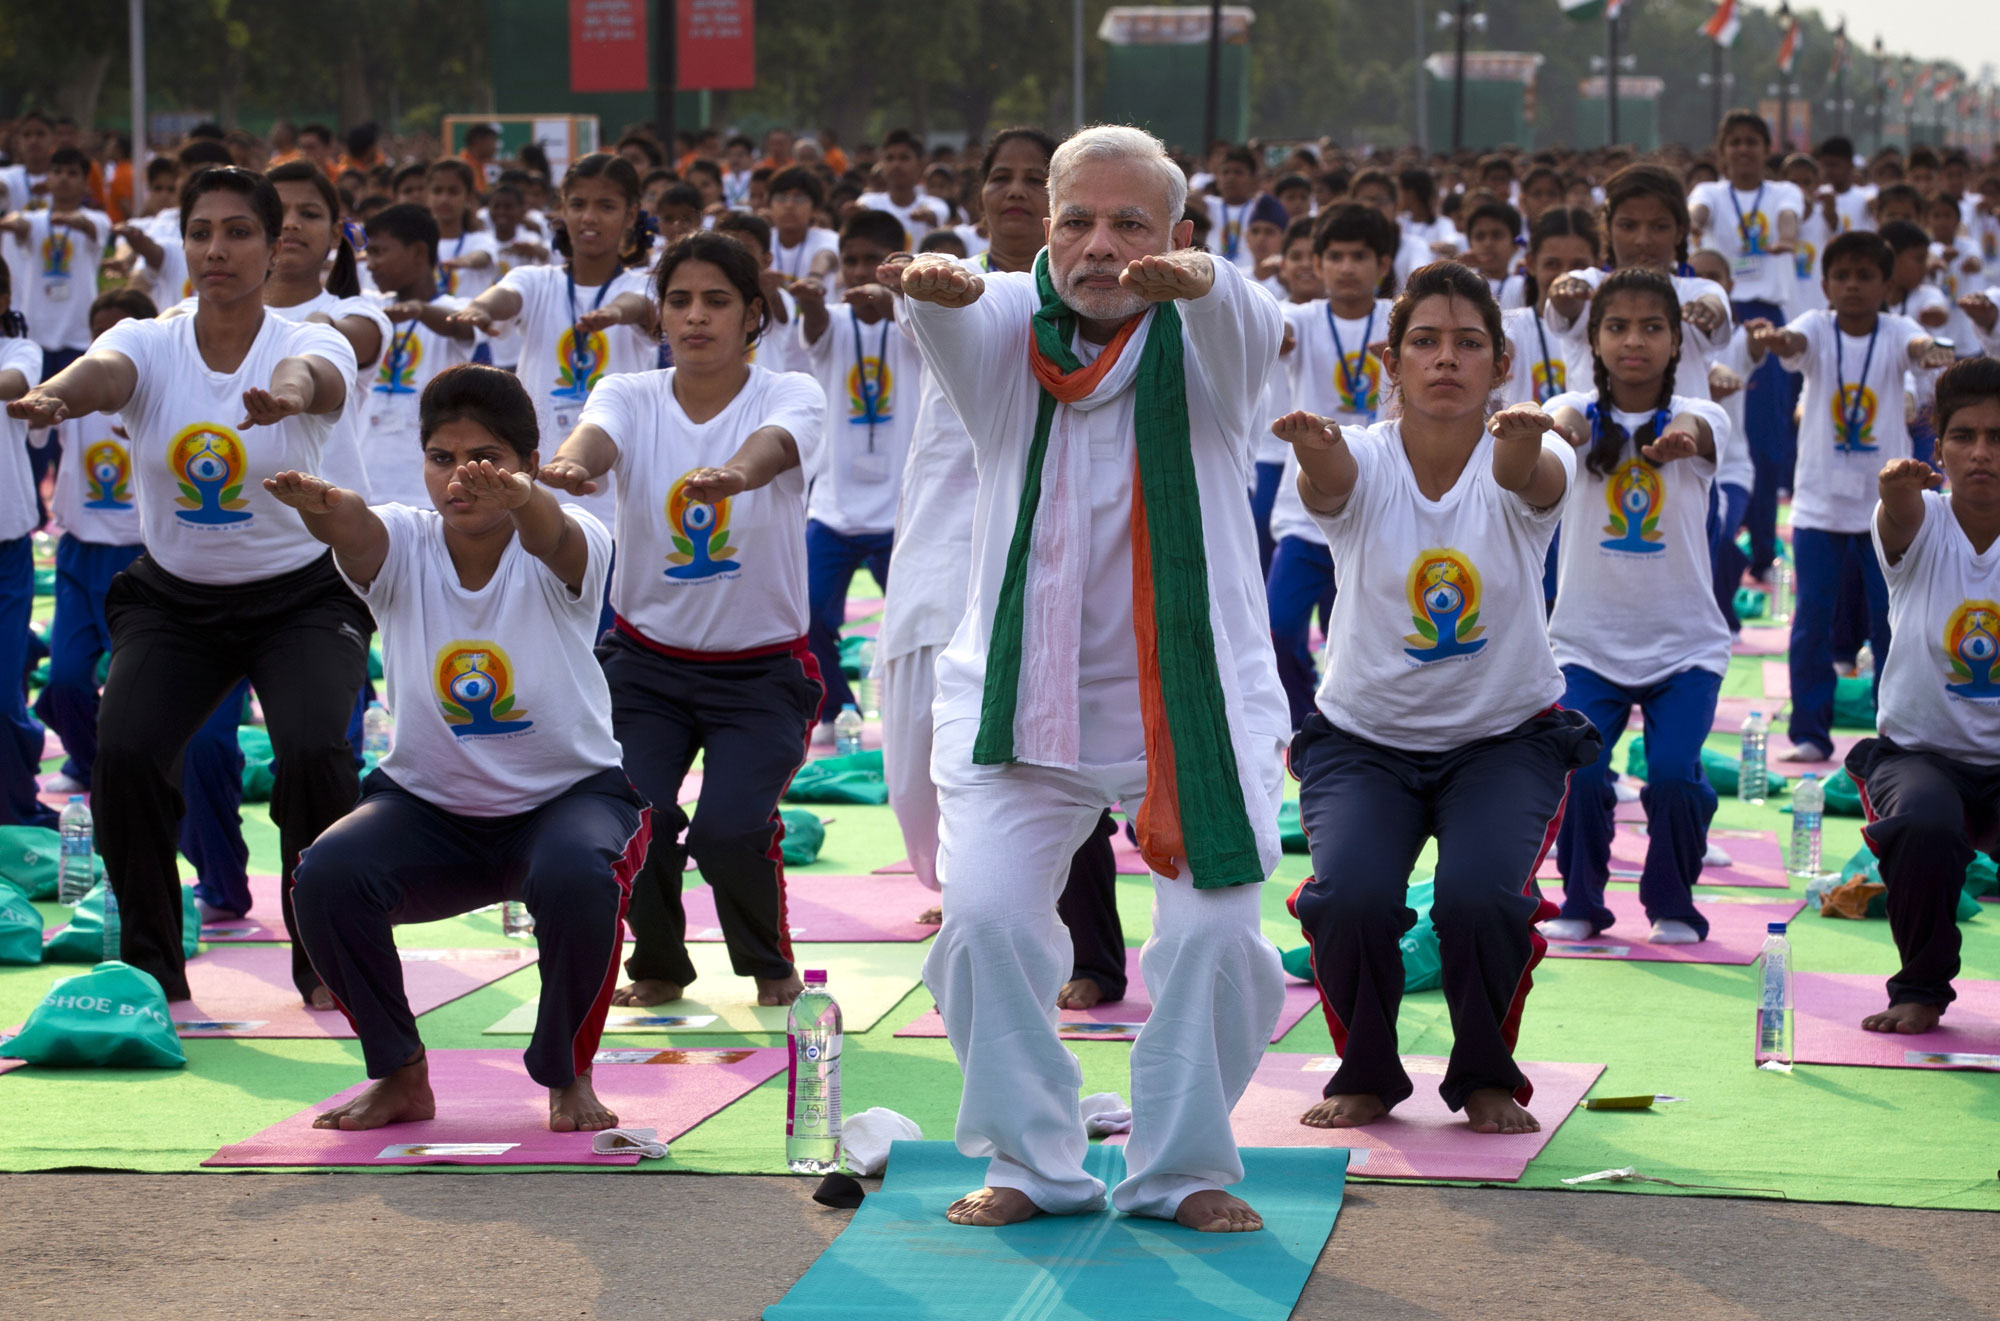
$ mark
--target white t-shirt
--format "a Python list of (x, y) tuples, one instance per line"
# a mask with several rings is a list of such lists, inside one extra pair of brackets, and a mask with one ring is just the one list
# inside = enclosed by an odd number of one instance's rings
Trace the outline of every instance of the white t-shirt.
[[(1720, 406), (1728, 417), (1731, 429), (1725, 445), (1719, 434), (1717, 440), (1718, 456), (1715, 480), (1719, 485), (1734, 486), (1748, 492), (1754, 490), (1754, 464), (1745, 427), (1744, 404), (1745, 389), (1739, 389), (1720, 402)], [(1714, 364), (1725, 367), (1737, 375), (1746, 385), (1755, 369), (1748, 350), (1748, 331), (1741, 327), (1736, 327), (1726, 348), (1715, 356)]]
[[(489, 228), (473, 231), (463, 231), (456, 238), (440, 239), (438, 249), (440, 265), (438, 283), (439, 293), (469, 301), (501, 279), (498, 244)], [(443, 268), (443, 260), (468, 258), (479, 252), (487, 252), (493, 259), (492, 263), (479, 268)]]
[(1792, 255), (1796, 283), (1789, 306), (1794, 315), (1827, 306), (1821, 271), (1821, 255), (1830, 237), (1829, 229), (1820, 207), (1814, 206), (1808, 208), (1800, 223), (1798, 243)]
[(317, 297), (291, 307), (266, 307), (269, 313), (287, 320), (302, 321), (318, 313), (333, 321), (360, 316), (375, 323), (381, 341), (375, 359), (363, 363), (357, 359), (349, 406), (343, 410), (328, 439), (319, 475), (372, 501), (376, 498), (367, 481), (367, 470), (362, 458), (362, 440), (366, 425), (366, 395), (375, 370), (390, 344), (391, 326), (379, 302), (368, 294), (347, 299), (323, 290)]
[[(1717, 283), (1700, 277), (1675, 275), (1671, 279), (1683, 310), (1681, 347), (1674, 385), (1675, 393), (1691, 398), (1708, 399), (1707, 369), (1710, 358), (1727, 344), (1732, 326), (1730, 293)], [(1570, 383), (1585, 388), (1594, 380), (1593, 355), (1588, 336), (1590, 309), (1587, 305), (1574, 322), (1567, 321), (1551, 307), (1545, 318), (1545, 326), (1571, 341), (1563, 350), (1571, 366)], [(1712, 333), (1703, 335), (1685, 315), (1686, 307), (1704, 297), (1715, 297), (1724, 309), (1724, 317)], [(1609, 274), (1593, 266), (1569, 272), (1567, 276), (1581, 279), (1596, 291)]]
[(1779, 241), (1779, 219), (1785, 212), (1801, 218), (1807, 208), (1798, 186), (1779, 180), (1768, 180), (1757, 189), (1739, 192), (1725, 180), (1697, 184), (1688, 197), (1690, 208), (1706, 206), (1709, 220), (1702, 245), (1732, 261), (1733, 298), (1738, 302), (1765, 301), (1789, 310), (1797, 281), (1795, 268), (1787, 254), (1771, 254), (1770, 247)]
[[(951, 214), (951, 207), (944, 200), (931, 198), (922, 188), (918, 187), (911, 202), (899, 205), (893, 201), (887, 192), (871, 192), (862, 194), (857, 203), (861, 209), (883, 211), (895, 216), (905, 231), (904, 251), (914, 251), (922, 238), (934, 228), (948, 226)], [(919, 209), (927, 210), (931, 216), (930, 222), (912, 222), (911, 215)]]
[(9, 267), (26, 277), (14, 286), (12, 303), (26, 317), (30, 336), (42, 349), (84, 349), (90, 344), (89, 307), (96, 296), (98, 269), (104, 246), (110, 239), (111, 221), (104, 213), (83, 207), (79, 212), (90, 227), (90, 232), (51, 223), (51, 212), (45, 209), (24, 213), (31, 232), (25, 245), (8, 234), (6, 243), (13, 251)]
[(1834, 194), (1836, 215), (1839, 221), (1839, 232), (1844, 233), (1853, 230), (1871, 230), (1876, 228), (1869, 209), (1872, 198), (1870, 191), (1858, 186), (1852, 186), (1844, 193)]
[(1258, 200), (1256, 196), (1242, 203), (1230, 204), (1218, 194), (1204, 197), (1210, 222), (1204, 241), (1206, 250), (1248, 272), (1254, 268), (1255, 260), (1248, 245), (1247, 228), (1249, 215)]
[(1408, 231), (1403, 231), (1400, 236), (1399, 248), (1394, 264), (1394, 288), (1399, 293), (1405, 286), (1412, 271), (1442, 259), (1430, 246), (1427, 241)]
[[(1307, 410), (1338, 421), (1346, 431), (1373, 425), (1387, 393), (1388, 378), (1378, 353), (1370, 352), (1369, 345), (1385, 341), (1392, 301), (1377, 298), (1368, 314), (1355, 320), (1331, 315), (1327, 298), (1300, 304), (1282, 303), (1282, 311), (1294, 334), (1294, 349), (1281, 359), (1289, 392), (1289, 410)], [(1315, 544), (1326, 545), (1324, 533), (1307, 511), (1296, 487), (1300, 470), (1295, 453), (1286, 445), (1285, 465), (1270, 518), (1273, 538), (1297, 537)]]
[(350, 396), (339, 414), (298, 414), (271, 426), (241, 427), (244, 389), (268, 386), (273, 369), (286, 357), (307, 355), (324, 360), (349, 382), (357, 372), (352, 347), (339, 332), (324, 324), (293, 322), (268, 312), (242, 364), (232, 374), (214, 371), (203, 361), (195, 337), (196, 316), (125, 320), (108, 329), (92, 349), (122, 354), (137, 368), (137, 385), (121, 413), (129, 435), (134, 484), (147, 554), (166, 571), (194, 583), (240, 585), (295, 571), (325, 555), (325, 547), (307, 532), (299, 515), (264, 491), (262, 480), (280, 471), (321, 472), (323, 454), (339, 417), (356, 405)]
[(141, 519), (132, 489), (132, 467), (129, 443), (118, 414), (93, 413), (72, 421), (65, 429), (65, 460), (58, 469), (51, 510), (55, 520), (67, 533), (83, 541), (101, 545), (142, 545)]
[(1796, 318), (1786, 329), (1805, 336), (1806, 348), (1797, 358), (1780, 358), (1785, 370), (1805, 374), (1792, 505), (1793, 526), (1852, 534), (1866, 532), (1877, 500), (1877, 479), (1884, 464), (1913, 453), (1905, 416), (1905, 378), (1910, 366), (1909, 344), (1926, 333), (1913, 320), (1890, 314), (1879, 315), (1875, 336), (1850, 337), (1838, 331), (1834, 313), (1822, 309)]
[(1434, 244), (1448, 244), (1454, 252), (1461, 252), (1466, 244), (1451, 218), (1441, 215), (1428, 222), (1417, 221), (1407, 214), (1399, 218), (1404, 233), (1422, 242), (1431, 253), (1433, 260), (1440, 260)]
[[(474, 344), (435, 332), (416, 320), (393, 325), (375, 372), (368, 380), (364, 401), (365, 421), (360, 444), (372, 500), (382, 504), (397, 503), (420, 509), (431, 507), (431, 499), (424, 481), (419, 405), (423, 390), (440, 371), (471, 359)], [(439, 294), (431, 304), (455, 311), (467, 305), (468, 299)]]
[(1550, 318), (1542, 316), (1536, 309), (1523, 306), (1503, 310), (1503, 331), (1507, 339), (1511, 366), (1505, 397), (1507, 403), (1544, 402), (1565, 392), (1572, 384), (1582, 386), (1593, 380), (1593, 360), (1583, 336), (1558, 334)]
[[(9, 541), (32, 532), (40, 522), (28, 452), (28, 424), (12, 418), (0, 410), (0, 465), (0, 541)], [(34, 341), (24, 338), (0, 338), (0, 371), (19, 370), (31, 389), (43, 381), (43, 351)], [(62, 465), (59, 476), (76, 466), (73, 462)]]
[[(567, 266), (515, 267), (500, 282), (520, 295), (523, 307), (513, 322), (521, 336), (517, 373), (535, 404), (544, 453), (551, 455), (578, 423), (584, 403), (594, 386), (609, 375), (645, 371), (657, 365), (657, 347), (631, 326), (620, 325), (585, 336), (586, 344), (572, 346), (575, 318), (628, 292), (652, 298), (646, 272), (635, 268), (618, 273), (605, 286), (571, 286)], [(613, 482), (604, 481), (598, 494), (575, 499), (603, 520), (616, 518)]]
[(803, 321), (797, 332), (807, 363), (825, 396), (826, 415), (823, 452), (813, 479), (808, 516), (835, 531), (848, 534), (892, 531), (895, 524), (899, 491), (923, 385), (923, 362), (918, 350), (891, 316), (873, 325), (862, 324), (852, 306), (829, 307), (829, 325), (816, 342), (805, 343)]
[(784, 246), (774, 229), (772, 237), (773, 263), (778, 270), (795, 280), (811, 276), (814, 263), (820, 252), (831, 253), (835, 259), (825, 278), (829, 284), (837, 280), (839, 271), (839, 248), (838, 237), (832, 230), (811, 226), (805, 232), (799, 244), (791, 247)]
[[(712, 653), (742, 652), (804, 637), (809, 623), (804, 532), (808, 475), (817, 465), (825, 417), (823, 393), (811, 377), (753, 367), (743, 388), (719, 414), (699, 425), (689, 418), (672, 390), (676, 368), (607, 377), (592, 394), (581, 420), (601, 428), (618, 446), (617, 560), (610, 598), (617, 613), (650, 639), (673, 648)], [(752, 432), (767, 426), (781, 427), (793, 436), (801, 463), (766, 485), (713, 506), (690, 501), (682, 494), (684, 477), (694, 469), (724, 465)]]
[(1983, 765), (2000, 765), (2000, 543), (1977, 555), (1943, 492), (1924, 491), (1924, 521), (1899, 562), (1892, 566), (1882, 549), (1879, 526), (1871, 519), (1871, 533), (1889, 591), (1890, 624), (1896, 638), (1880, 677), (1878, 731), (1904, 748), (1928, 751)]
[(477, 592), (464, 589), (445, 543), (442, 517), (433, 510), (390, 504), (373, 507), (389, 532), (389, 551), (377, 576), (366, 588), (350, 582), (377, 620), (386, 686), (385, 704), (396, 718), (395, 740), (381, 769), (399, 785), (434, 806), (463, 816), (498, 817), (535, 809), (593, 774), (622, 766), (622, 752), (612, 733), (608, 686), (592, 649), (612, 545), (604, 525), (575, 505), (564, 508), (586, 537), (588, 562), (580, 588), (573, 594), (547, 565), (511, 540), (492, 579)]
[[(1559, 587), (1548, 630), (1558, 665), (1579, 664), (1614, 683), (1635, 687), (1651, 684), (1691, 668), (1725, 674), (1730, 658), (1730, 631), (1714, 603), (1713, 569), (1706, 523), (1715, 464), (1698, 456), (1654, 466), (1628, 439), (1619, 464), (1608, 477), (1589, 470), (1586, 449), (1577, 452), (1573, 486), (1564, 506), (1559, 543)], [(1675, 396), (1667, 416), (1694, 413), (1710, 424), (1719, 450), (1728, 443), (1729, 420), (1719, 404)], [(1596, 390), (1560, 395), (1546, 404), (1549, 412), (1571, 407), (1581, 414), (1599, 401)], [(1652, 419), (1650, 414), (1615, 411), (1611, 415), (1632, 437)]]
[[(1360, 473), (1344, 508), (1332, 516), (1316, 515), (1333, 555), (1337, 593), (1329, 626), (1324, 680), (1315, 699), (1320, 711), (1339, 728), (1376, 743), (1419, 751), (1442, 751), (1507, 732), (1558, 701), (1566, 687), (1549, 646), (1542, 586), (1545, 556), (1564, 503), (1539, 511), (1499, 485), (1492, 474), (1493, 438), (1483, 434), (1455, 485), (1436, 502), (1422, 495), (1404, 452), (1399, 421), (1389, 420), (1347, 439)], [(1558, 456), (1573, 483), (1576, 457), (1559, 434), (1545, 435), (1543, 449)]]

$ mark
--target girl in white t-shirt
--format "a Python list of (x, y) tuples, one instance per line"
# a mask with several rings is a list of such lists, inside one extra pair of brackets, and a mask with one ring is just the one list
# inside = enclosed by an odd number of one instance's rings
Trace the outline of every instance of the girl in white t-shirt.
[(477, 193), (470, 166), (455, 157), (434, 161), (426, 174), (426, 202), (439, 228), (438, 268), (437, 284), (441, 294), (471, 300), (498, 280), (498, 246), (489, 230), (480, 228), (474, 205)]
[[(694, 979), (681, 900), (684, 862), (691, 853), (715, 894), (719, 922), (736, 974), (756, 978), (760, 1004), (787, 1004), (802, 991), (786, 926), (779, 799), (805, 756), (822, 695), (817, 665), (807, 643), (806, 498), (824, 424), (824, 397), (812, 377), (751, 366), (745, 356), (768, 321), (757, 263), (741, 242), (703, 230), (670, 246), (658, 265), (655, 285), (674, 368), (609, 377), (592, 396), (578, 425), (539, 474), (545, 484), (588, 495), (609, 472), (618, 476), (617, 539), (621, 550), (610, 590), (615, 622), (600, 649), (627, 772), (660, 813), (658, 841), (638, 880), (629, 919), (636, 942), (616, 1004), (651, 1005), (679, 1000)], [(703, 756), (704, 779), (692, 820), (676, 804), (695, 755)]]
[[(0, 419), (0, 671), (9, 674), (27, 670), (30, 617), (35, 595), (32, 533), (42, 520), (37, 506), (28, 450), (28, 427), (10, 402), (10, 418)], [(42, 729), (30, 718), (19, 683), (8, 683), (0, 697), (0, 820), (13, 824), (55, 827), (55, 813), (38, 800), (37, 776), (43, 740)], [(0, 261), (0, 401), (20, 400), (43, 380), (43, 349), (26, 335), (25, 319), (11, 308), (12, 280), (7, 264)], [(74, 460), (59, 471), (76, 466)]]
[(1869, 818), (1863, 837), (1879, 858), (1901, 969), (1888, 982), (1889, 1008), (1862, 1021), (1866, 1030), (1915, 1034), (1933, 1029), (1955, 995), (1951, 985), (1960, 968), (1956, 904), (1975, 848), (2000, 856), (2000, 544), (2000, 362), (1978, 357), (1948, 367), (1937, 382), (1938, 451), (1949, 494), (1940, 493), (1938, 473), (1918, 460), (1903, 458), (1885, 466), (1878, 479), (1880, 499), (1872, 521), (1874, 548), (1887, 581), (1896, 646), (1882, 670), (1876, 737), (1859, 742), (1845, 760)]
[(1590, 329), (1596, 389), (1559, 395), (1545, 406), (1581, 455), (1576, 485), (1563, 514), (1558, 595), (1548, 631), (1566, 684), (1562, 705), (1587, 716), (1599, 731), (1603, 752), (1574, 782), (1557, 841), (1565, 898), (1561, 917), (1542, 926), (1545, 937), (1569, 941), (1590, 939), (1614, 923), (1603, 899), (1614, 833), (1611, 757), (1635, 704), (1643, 713), (1648, 771), (1641, 799), (1649, 822), (1647, 856), (1639, 887), (1655, 944), (1687, 944), (1706, 938), (1708, 923), (1692, 902), (1718, 797), (1703, 775), (1700, 760), (1731, 651), (1728, 627), (1714, 608), (1708, 519), (1718, 446), (1727, 442), (1728, 418), (1717, 404), (1676, 395), (1672, 386), (1681, 333), (1679, 305), (1668, 278), (1640, 267), (1614, 272), (1593, 298)]
[(364, 785), (359, 804), (304, 852), (296, 895), (299, 938), (358, 1035), (372, 1084), (359, 1098), (319, 1116), (314, 1126), (356, 1131), (435, 1115), (424, 1050), (403, 986), (392, 927), (455, 916), (505, 900), (523, 903), (534, 920), (541, 996), (526, 1070), (549, 1091), (549, 1126), (554, 1132), (610, 1128), (618, 1121), (591, 1090), (591, 1064), (607, 1013), (632, 879), (648, 848), (651, 812), (622, 772), (605, 681), (590, 648), (611, 539), (601, 523), (532, 480), (539, 458), (534, 408), (517, 378), (499, 369), (464, 363), (440, 374), (425, 388), (420, 419), (430, 508), (365, 504), (358, 495), (300, 471), (281, 471), (261, 483), (331, 555), (340, 575), (366, 603), (380, 627), (389, 706), (398, 720), (393, 749)]
[(1550, 651), (1540, 591), (1544, 553), (1572, 479), (1575, 457), (1538, 406), (1522, 404), (1487, 418), (1487, 398), (1509, 375), (1498, 304), (1478, 273), (1446, 261), (1417, 272), (1390, 318), (1384, 364), (1402, 400), (1400, 417), (1351, 434), (1326, 418), (1298, 411), (1274, 425), (1299, 456), (1301, 498), (1325, 530), (1340, 584), (1329, 629), (1327, 680), (1289, 752), (1315, 872), (1290, 902), (1305, 931), (1341, 1065), (1303, 1123), (1348, 1128), (1378, 1120), (1414, 1090), (1397, 1054), (1396, 1013), (1405, 981), (1398, 941), (1412, 921), (1404, 891), (1427, 837), (1439, 842), (1433, 910), (1456, 1041), (1439, 1091), (1449, 1108), (1466, 1110), (1474, 1132), (1522, 1133), (1539, 1127), (1524, 1108), (1532, 1089), (1512, 1058), (1522, 999), (1547, 945), (1532, 925), (1555, 910), (1538, 896), (1533, 876), (1559, 824), (1569, 774), (1597, 759), (1600, 740), (1586, 719), (1557, 705), (1565, 684)]
[[(275, 471), (320, 467), (333, 426), (348, 407), (356, 366), (349, 340), (325, 324), (289, 321), (266, 310), (263, 291), (280, 242), (284, 206), (265, 177), (229, 166), (199, 173), (183, 190), (180, 218), (198, 301), (192, 316), (125, 321), (108, 329), (85, 357), (8, 408), (12, 415), (40, 426), (93, 412), (119, 412), (129, 435), (134, 495), (148, 551), (112, 583), (105, 602), (114, 655), (101, 700), (93, 798), (98, 846), (123, 913), (123, 959), (156, 977), (170, 1000), (187, 998), (175, 840), (179, 762), (191, 737), (246, 677), (259, 692), (277, 757), (272, 815), (281, 832), (283, 909), (290, 925), (293, 862), (322, 830), (352, 808), (359, 779), (346, 728), (367, 672), (371, 620), (322, 549), (260, 483)], [(335, 1005), (295, 941), (294, 978), (308, 1005), (330, 1011)]]

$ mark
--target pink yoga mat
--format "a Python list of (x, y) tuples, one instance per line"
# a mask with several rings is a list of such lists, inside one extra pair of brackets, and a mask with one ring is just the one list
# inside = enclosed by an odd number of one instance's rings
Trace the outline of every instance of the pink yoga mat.
[(1711, 728), (1712, 733), (1739, 734), (1743, 724), (1752, 711), (1761, 711), (1768, 721), (1776, 723), (1780, 711), (1786, 704), (1783, 699), (1770, 698), (1722, 697), (1718, 701)]
[(1832, 758), (1810, 762), (1786, 762), (1779, 760), (1782, 754), (1789, 752), (1794, 745), (1781, 728), (1773, 728), (1769, 745), (1770, 769), (1792, 781), (1807, 772), (1817, 773), (1823, 780), (1843, 767), (1848, 753), (1862, 738), (1873, 737), (1873, 733), (1833, 733), (1834, 748)]
[[(1113, 840), (1115, 869), (1117, 875), (1147, 876), (1152, 873), (1137, 849), (1123, 836), (1122, 827)], [(913, 875), (913, 866), (906, 858), (875, 870), (876, 875)]]
[[(1738, 965), (1753, 964), (1766, 936), (1769, 922), (1790, 921), (1804, 906), (1802, 899), (1742, 902), (1726, 896), (1697, 894), (1696, 907), (1711, 923), (1708, 939), (1691, 945), (1653, 945), (1645, 941), (1651, 926), (1635, 890), (1607, 889), (1603, 900), (1616, 919), (1614, 927), (1587, 941), (1549, 941), (1548, 957)], [(1551, 900), (1555, 899), (1554, 887), (1549, 887)]]
[(1788, 701), (1791, 695), (1789, 681), (1789, 662), (1766, 660), (1761, 665), (1763, 689), (1768, 698)]
[[(1141, 971), (1140, 948), (1128, 947), (1126, 957), (1128, 988), (1123, 1000), (1082, 1011), (1065, 1010), (1060, 1012), (1059, 1035), (1067, 1040), (1135, 1040), (1139, 1029), (1150, 1016), (1152, 1005)], [(1275, 1043), (1319, 1005), (1317, 987), (1285, 977), (1284, 1004), (1270, 1041)], [(935, 1008), (893, 1035), (900, 1037), (942, 1038), (947, 1034), (939, 1012)]]
[[(1864, 1031), (1859, 1025), (1864, 1017), (1883, 1011), (1889, 1003), (1885, 976), (1796, 972), (1794, 980), (1795, 1018), (1795, 1059), (1802, 1063), (1900, 1068), (1971, 1068), (2000, 1069), (2000, 981), (1960, 980), (1953, 984), (1958, 998), (1948, 1007), (1938, 1028), (1925, 1034), (1907, 1035)], [(1983, 1056), (1983, 1061), (1927, 1058), (1940, 1055)]]
[[(1784, 869), (1782, 853), (1772, 833), (1713, 830), (1710, 838), (1732, 856), (1731, 867), (1703, 867), (1698, 881), (1703, 884), (1788, 889), (1789, 880)], [(1612, 880), (1637, 882), (1643, 868), (1650, 840), (1641, 827), (1625, 824), (1618, 827), (1612, 842), (1610, 874)], [(1560, 878), (1555, 850), (1550, 849), (1536, 875), (1546, 881)]]
[(859, 598), (849, 597), (845, 603), (845, 621), (850, 624), (881, 615), (885, 607), (885, 600), (880, 597)]
[[(367, 1084), (360, 1083), (208, 1158), (204, 1166), (365, 1166), (435, 1164), (484, 1165), (568, 1164), (626, 1166), (638, 1164), (638, 1154), (595, 1155), (590, 1133), (552, 1133), (547, 1130), (548, 1092), (528, 1077), (516, 1050), (430, 1050), (430, 1077), (438, 1111), (436, 1119), (360, 1132), (313, 1129), (315, 1116), (358, 1095)], [(596, 1063), (592, 1075), (594, 1089), (626, 1128), (654, 1128), (662, 1141), (672, 1141), (786, 1068), (786, 1052), (781, 1048), (720, 1052), (657, 1052), (657, 1056), (689, 1057), (671, 1063)], [(410, 1144), (468, 1144), (507, 1144), (504, 1152), (439, 1152), (383, 1157), (386, 1148)]]
[[(927, 939), (938, 930), (935, 925), (919, 925), (914, 918), (938, 902), (938, 896), (912, 880), (880, 875), (858, 876), (792, 873), (785, 878), (785, 893), (790, 937), (796, 941), (844, 943), (869, 942), (911, 942)], [(683, 890), (688, 941), (721, 941), (713, 889), (705, 884)]]
[(848, 622), (841, 631), (843, 636), (856, 637), (877, 638), (880, 632), (881, 622), (880, 618), (870, 618), (855, 622)]
[(284, 927), (280, 891), (281, 879), (273, 875), (253, 875), (249, 877), (252, 911), (241, 919), (203, 924), (200, 938), (205, 942), (289, 942), (291, 938)]
[(1298, 1118), (1321, 1099), (1323, 1088), (1338, 1064), (1337, 1057), (1267, 1052), (1232, 1115), (1232, 1130), (1239, 1146), (1366, 1148), (1366, 1162), (1351, 1168), (1359, 1178), (1407, 1178), (1511, 1182), (1518, 1180), (1602, 1073), (1602, 1064), (1521, 1062), (1520, 1067), (1536, 1088), (1528, 1107), (1543, 1126), (1537, 1133), (1514, 1135), (1472, 1133), (1463, 1114), (1449, 1111), (1437, 1092), (1447, 1061), (1434, 1055), (1402, 1057), (1416, 1091), (1387, 1118), (1359, 1129), (1320, 1129), (1301, 1124)]
[(0, 1075), (25, 1066), (28, 1062), (24, 1060), (14, 1059), (0, 1059)]
[(1789, 650), (1789, 625), (1776, 627), (1745, 626), (1732, 646), (1732, 654), (1748, 656), (1781, 656)]
[[(186, 1037), (314, 1038), (353, 1038), (356, 1034), (340, 1012), (306, 1010), (291, 980), (291, 949), (280, 945), (236, 945), (214, 948), (186, 966), (193, 998), (169, 1005), (179, 1035)], [(400, 951), (407, 998), (414, 1013), (421, 1015), (534, 963), (538, 955), (532, 946), (497, 949)]]

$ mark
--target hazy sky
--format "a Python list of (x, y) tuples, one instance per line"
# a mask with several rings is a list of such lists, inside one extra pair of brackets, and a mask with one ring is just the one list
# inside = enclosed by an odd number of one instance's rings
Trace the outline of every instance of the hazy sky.
[[(2000, 68), (2000, 0), (1794, 0), (1800, 10), (1817, 8), (1829, 26), (1837, 25), (1844, 14), (1855, 50), (1867, 51), (1879, 34), (1890, 52), (1907, 53), (1921, 59), (1951, 59), (1976, 77), (1984, 64)], [(1751, 0), (1759, 8), (1776, 9), (1776, 0)]]

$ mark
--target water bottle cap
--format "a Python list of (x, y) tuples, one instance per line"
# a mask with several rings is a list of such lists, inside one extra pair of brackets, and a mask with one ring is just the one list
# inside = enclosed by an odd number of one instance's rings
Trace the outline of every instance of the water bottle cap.
[(1785, 935), (1788, 925), (1784, 922), (1772, 922), (1767, 924), (1767, 933), (1774, 935)]
[(73, 794), (68, 797), (68, 803), (73, 804), (80, 804), (84, 802), (84, 796), (79, 794)]
[(855, 711), (858, 715), (858, 709), (854, 703), (851, 702), (843, 704), (842, 712)]
[(1802, 781), (1817, 781), (1819, 777), (1816, 772), (1807, 772), (1802, 775)]
[(1751, 718), (1761, 718), (1764, 714), (1759, 710), (1754, 709), (1750, 712)]
[(803, 970), (803, 981), (808, 985), (824, 985), (827, 981), (827, 972), (823, 970)]

